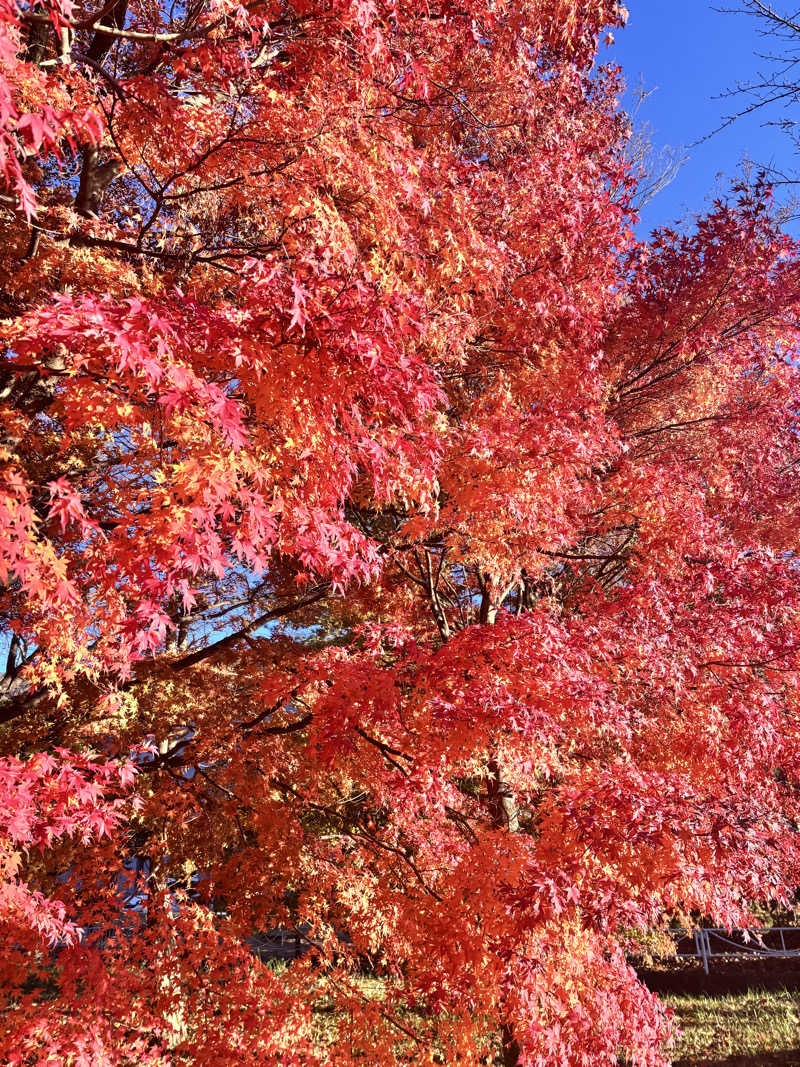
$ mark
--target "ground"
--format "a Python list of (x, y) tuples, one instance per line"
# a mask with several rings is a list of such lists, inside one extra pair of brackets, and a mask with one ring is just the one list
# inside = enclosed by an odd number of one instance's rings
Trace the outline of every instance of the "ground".
[(699, 964), (683, 963), (640, 973), (649, 987), (660, 993), (663, 999), (673, 1010), (683, 1032), (674, 1054), (674, 1067), (800, 1067), (800, 959), (713, 963), (707, 977)]

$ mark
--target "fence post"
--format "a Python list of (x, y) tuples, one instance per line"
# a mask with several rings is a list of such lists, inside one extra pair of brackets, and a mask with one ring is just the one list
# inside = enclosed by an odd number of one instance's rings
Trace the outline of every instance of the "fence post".
[(702, 960), (705, 974), (709, 975), (708, 957), (709, 947), (707, 943), (707, 936), (705, 931), (701, 929), (697, 929), (694, 933), (695, 945), (697, 954)]

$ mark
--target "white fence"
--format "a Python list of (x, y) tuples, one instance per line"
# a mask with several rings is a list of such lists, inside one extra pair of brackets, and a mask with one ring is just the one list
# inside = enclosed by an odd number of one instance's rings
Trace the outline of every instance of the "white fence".
[[(709, 960), (717, 959), (776, 958), (800, 957), (800, 927), (764, 927), (745, 930), (727, 930), (719, 928), (698, 928), (693, 931), (677, 930), (670, 931), (677, 942), (677, 957), (682, 958), (698, 958), (702, 961), (705, 973), (709, 974)], [(686, 950), (681, 951), (683, 941)]]

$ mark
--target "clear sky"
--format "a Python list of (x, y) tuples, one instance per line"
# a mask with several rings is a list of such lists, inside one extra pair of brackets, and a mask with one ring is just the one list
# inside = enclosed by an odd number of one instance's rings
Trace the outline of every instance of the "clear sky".
[(604, 54), (623, 68), (629, 87), (635, 87), (641, 79), (645, 88), (654, 90), (641, 109), (640, 116), (650, 125), (655, 146), (684, 146), (690, 156), (674, 181), (642, 210), (642, 229), (648, 231), (655, 225), (668, 224), (688, 214), (702, 211), (708, 195), (722, 192), (746, 156), (755, 163), (800, 168), (789, 141), (781, 130), (764, 124), (779, 113), (761, 113), (741, 118), (709, 139), (690, 147), (720, 126), (726, 116), (737, 112), (747, 103), (743, 97), (719, 99), (738, 82), (750, 81), (769, 66), (757, 53), (768, 51), (768, 42), (758, 34), (758, 22), (751, 16), (720, 11), (723, 6), (736, 7), (736, 0), (692, 0), (626, 0), (630, 16), (627, 27), (616, 34), (616, 41)]

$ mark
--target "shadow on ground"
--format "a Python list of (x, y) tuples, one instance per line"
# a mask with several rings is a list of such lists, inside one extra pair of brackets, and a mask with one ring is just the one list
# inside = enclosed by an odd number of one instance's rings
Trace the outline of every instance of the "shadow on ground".
[[(706, 976), (701, 964), (690, 961), (670, 961), (668, 968), (636, 968), (640, 979), (653, 993), (694, 996), (720, 996), (744, 993), (751, 989), (800, 991), (800, 958), (788, 959), (773, 959), (736, 962), (724, 961), (712, 961), (710, 973)], [(800, 1067), (800, 1053), (793, 1053), (795, 1060), (785, 1061)]]
[(673, 1060), (673, 1067), (800, 1067), (800, 1051), (795, 1050), (778, 1053), (761, 1053), (750, 1056), (733, 1056), (716, 1059), (710, 1059), (694, 1058)]

